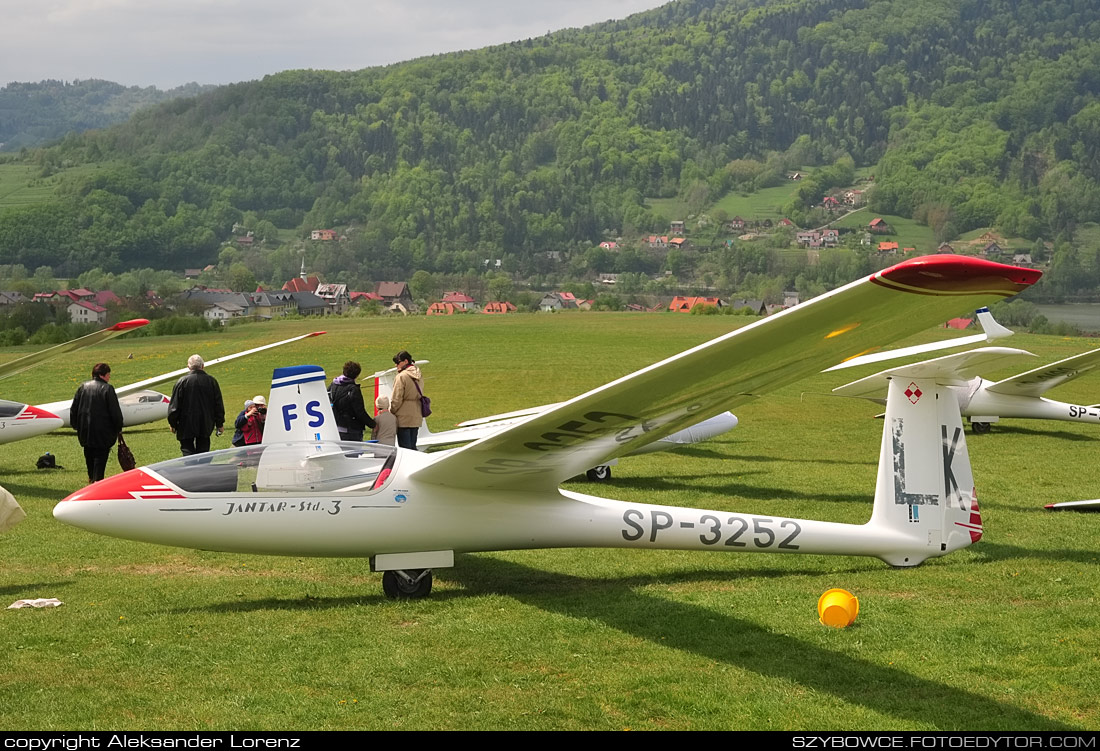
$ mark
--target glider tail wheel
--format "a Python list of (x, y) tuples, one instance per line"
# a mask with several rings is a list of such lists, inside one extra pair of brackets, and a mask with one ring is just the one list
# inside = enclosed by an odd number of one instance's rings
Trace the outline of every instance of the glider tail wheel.
[(971, 428), (973, 433), (978, 434), (988, 434), (991, 430), (991, 423), (985, 422), (971, 422)]
[(592, 482), (603, 482), (609, 480), (611, 477), (611, 467), (607, 465), (600, 465), (586, 471), (586, 478)]
[(388, 570), (383, 572), (382, 582), (384, 594), (391, 599), (414, 599), (426, 597), (430, 593), (432, 586), (432, 573), (430, 569), (412, 570)]

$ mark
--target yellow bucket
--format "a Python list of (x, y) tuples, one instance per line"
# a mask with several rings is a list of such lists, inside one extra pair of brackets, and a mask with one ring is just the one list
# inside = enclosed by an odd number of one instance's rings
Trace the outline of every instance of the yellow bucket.
[(819, 599), (818, 606), (819, 619), (822, 624), (836, 628), (843, 628), (852, 624), (856, 619), (859, 609), (858, 599), (845, 589), (834, 588), (823, 593)]

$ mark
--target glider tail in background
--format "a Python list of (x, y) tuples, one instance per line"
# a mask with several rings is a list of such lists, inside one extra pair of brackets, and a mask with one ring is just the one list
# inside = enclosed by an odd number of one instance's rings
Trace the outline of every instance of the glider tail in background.
[(266, 421), (264, 429), (263, 443), (268, 444), (286, 441), (340, 440), (325, 384), (325, 372), (320, 366), (305, 365), (274, 369)]
[(982, 537), (982, 525), (958, 402), (948, 388), (937, 384), (935, 379), (909, 378), (897, 374), (890, 379), (873, 514), (869, 525), (884, 536), (897, 535), (913, 540), (928, 552), (913, 554), (911, 546), (898, 545), (897, 552), (879, 556), (892, 566), (911, 566), (920, 563), (925, 557), (938, 556), (977, 542)]

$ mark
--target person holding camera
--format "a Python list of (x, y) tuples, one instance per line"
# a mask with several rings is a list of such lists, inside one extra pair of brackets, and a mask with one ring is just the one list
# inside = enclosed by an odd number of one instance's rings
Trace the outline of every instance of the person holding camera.
[(245, 421), (241, 431), (245, 445), (254, 445), (262, 442), (267, 410), (266, 399), (260, 394), (251, 399), (252, 403), (245, 411)]

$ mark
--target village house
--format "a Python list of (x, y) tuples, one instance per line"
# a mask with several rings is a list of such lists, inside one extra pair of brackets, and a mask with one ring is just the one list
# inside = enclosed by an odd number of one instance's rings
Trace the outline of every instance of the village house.
[(764, 316), (768, 313), (764, 301), (751, 299), (736, 299), (730, 301), (729, 305), (732, 310), (739, 311), (746, 308), (750, 310), (753, 315)]
[(505, 314), (515, 312), (517, 309), (515, 305), (507, 301), (496, 301), (487, 303), (481, 312), (484, 314)]
[(649, 247), (653, 249), (663, 249), (667, 247), (668, 243), (668, 236), (660, 236), (652, 235), (648, 237), (646, 241)]
[(885, 222), (882, 218), (876, 217), (868, 224), (868, 230), (875, 233), (886, 234), (892, 232), (892, 229), (889, 224)]
[(448, 302), (438, 301), (432, 303), (424, 313), (428, 316), (445, 315), (449, 316), (457, 313), (461, 314), (467, 311), (459, 305)]
[(680, 220), (670, 221), (670, 233), (674, 235), (683, 234), (685, 231), (685, 225), (684, 221)]
[(546, 312), (578, 308), (577, 301), (573, 293), (565, 292), (550, 292), (543, 297), (539, 304), (539, 310)]
[(342, 314), (351, 304), (351, 297), (347, 289), (347, 285), (338, 283), (320, 283), (313, 292), (328, 304), (333, 314)]
[(724, 304), (719, 298), (715, 297), (683, 296), (677, 296), (669, 303), (668, 310), (675, 312), (689, 312), (697, 306), (712, 307), (723, 308)]
[(70, 304), (67, 308), (68, 312), (73, 323), (87, 323), (104, 324), (107, 319), (107, 309), (86, 300), (78, 300)]
[(335, 230), (329, 229), (317, 229), (311, 231), (310, 239), (316, 241), (321, 241), (325, 242), (337, 240), (337, 234)]
[(479, 307), (473, 297), (457, 291), (445, 292), (441, 302), (454, 305), (462, 309), (462, 311), (470, 311), (475, 310)]
[(383, 307), (392, 312), (399, 312), (405, 314), (415, 311), (415, 306), (407, 282), (378, 282), (374, 291), (381, 299)]
[(215, 302), (203, 311), (203, 317), (208, 321), (219, 321), (223, 326), (227, 320), (244, 316), (246, 312), (245, 308), (232, 302)]
[(618, 243), (611, 241), (604, 241), (599, 244), (600, 249), (611, 250), (618, 250)]

